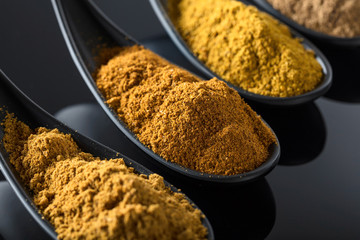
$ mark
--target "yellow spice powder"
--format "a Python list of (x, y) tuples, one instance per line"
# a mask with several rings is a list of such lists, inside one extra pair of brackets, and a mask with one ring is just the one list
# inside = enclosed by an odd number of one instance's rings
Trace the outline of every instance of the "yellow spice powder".
[(299, 95), (312, 90), (320, 84), (323, 78), (322, 68), (316, 60), (312, 51), (305, 50), (299, 40), (292, 37), (288, 28), (267, 14), (259, 11), (254, 6), (247, 6), (239, 1), (229, 0), (170, 0), (169, 5), (169, 13), (175, 25), (186, 42), (195, 55), (210, 69), (225, 80), (250, 92), (263, 95), (278, 97), (287, 97)]
[(165, 186), (161, 176), (154, 174), (148, 176), (135, 174), (132, 168), (128, 168), (122, 159), (101, 160), (88, 153), (82, 152), (69, 134), (64, 134), (55, 129), (51, 130), (41, 127), (33, 131), (25, 124), (15, 119), (12, 115), (8, 115), (3, 124), (5, 128), (5, 133), (3, 140), (6, 151), (10, 154), (10, 161), (18, 172), (22, 179), (33, 195), (33, 199), (36, 205), (47, 219), (54, 225), (59, 239), (116, 239), (127, 240), (146, 239), (150, 240), (185, 239), (206, 239), (207, 231), (201, 222), (202, 216), (201, 212), (193, 207), (181, 193), (175, 193)]

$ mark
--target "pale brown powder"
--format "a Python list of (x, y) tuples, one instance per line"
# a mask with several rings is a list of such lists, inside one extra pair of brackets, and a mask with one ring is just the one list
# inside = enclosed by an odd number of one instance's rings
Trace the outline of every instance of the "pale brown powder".
[(304, 26), (313, 30), (327, 34), (340, 37), (353, 37), (360, 36), (360, 0), (267, 0), (274, 8), (278, 10), (283, 14)]

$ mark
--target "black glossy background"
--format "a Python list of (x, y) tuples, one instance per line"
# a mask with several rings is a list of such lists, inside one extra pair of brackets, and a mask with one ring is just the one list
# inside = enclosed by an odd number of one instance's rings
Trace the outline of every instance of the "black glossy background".
[[(318, 239), (360, 239), (360, 53), (360, 49), (340, 49), (318, 44), (334, 66), (334, 84), (327, 96), (307, 105), (288, 109), (274, 108), (251, 104), (277, 132), (283, 150), (280, 165), (264, 179), (247, 185), (239, 186), (227, 186), (196, 184), (171, 175), (169, 180), (189, 195), (207, 215), (213, 226), (217, 239)], [(29, 96), (41, 106), (71, 126), (105, 144), (151, 167), (151, 163), (144, 162), (144, 154), (138, 150), (116, 129), (97, 105), (73, 64), (57, 24), (50, 1), (0, 0), (0, 68)], [(185, 67), (189, 66), (167, 37), (146, 0), (99, 0), (100, 4), (116, 23), (149, 47)], [(0, 239), (47, 239), (17, 200), (6, 182), (0, 182)]]

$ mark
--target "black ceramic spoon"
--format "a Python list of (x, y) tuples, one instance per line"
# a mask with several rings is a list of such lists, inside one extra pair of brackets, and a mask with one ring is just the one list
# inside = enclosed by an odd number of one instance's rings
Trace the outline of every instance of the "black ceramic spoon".
[(340, 46), (353, 47), (360, 46), (360, 36), (358, 37), (349, 38), (345, 37), (339, 37), (333, 36), (313, 30), (306, 27), (300, 24), (287, 17), (272, 7), (272, 5), (265, 0), (251, 0), (262, 9), (270, 14), (284, 23), (288, 25), (305, 35), (314, 40), (317, 40), (322, 42)]
[[(247, 91), (224, 80), (212, 71), (194, 55), (177, 30), (169, 17), (167, 9), (167, 0), (149, 0), (157, 16), (168, 34), (178, 48), (187, 58), (191, 62), (203, 73), (210, 78), (216, 77), (225, 82), (231, 87), (237, 90), (241, 96), (247, 99), (258, 102), (271, 105), (286, 106), (302, 104), (307, 102), (312, 101), (326, 93), (330, 87), (332, 82), (332, 69), (328, 61), (321, 51), (310, 42), (298, 33), (292, 30), (291, 33), (296, 37), (302, 39), (302, 43), (305, 48), (313, 50), (316, 56), (316, 60), (320, 63), (324, 76), (321, 84), (311, 91), (297, 96), (289, 97), (275, 97), (260, 95)], [(244, 4), (250, 4), (244, 1), (243, 0)]]
[[(56, 128), (62, 132), (67, 134), (71, 134), (74, 140), (82, 150), (100, 158), (104, 159), (119, 158), (123, 158), (126, 165), (134, 168), (136, 172), (147, 175), (152, 174), (152, 172), (136, 162), (116, 152), (111, 149), (84, 136), (69, 128), (54, 118), (52, 116), (37, 105), (16, 87), (0, 69), (0, 105), (3, 109), (0, 112), (0, 122), (2, 122), (6, 114), (5, 110), (9, 112), (14, 113), (17, 118), (27, 124), (33, 129), (41, 126), (46, 127), (51, 129)], [(0, 141), (0, 167), (5, 177), (26, 209), (39, 224), (52, 238), (56, 239), (57, 235), (52, 225), (46, 220), (42, 216), (32, 200), (31, 195), (25, 186), (17, 172), (9, 161), (9, 156), (5, 149), (2, 141)], [(208, 239), (214, 240), (214, 236), (212, 228), (207, 218), (203, 219), (203, 224), (208, 230)], [(3, 126), (0, 124), (0, 140), (3, 138), (4, 132)], [(178, 190), (170, 184), (166, 182), (164, 183), (177, 193)], [(189, 198), (190, 203), (194, 204)]]
[(111, 46), (125, 46), (139, 44), (127, 35), (105, 16), (97, 6), (91, 2), (84, 3), (84, 1), (64, 0), (53, 0), (53, 4), (57, 17), (61, 29), (69, 50), (76, 65), (84, 80), (98, 102), (117, 127), (133, 142), (141, 149), (162, 165), (179, 173), (192, 178), (205, 181), (225, 183), (233, 183), (246, 182), (263, 176), (272, 170), (278, 162), (280, 154), (280, 148), (279, 144), (273, 144), (269, 150), (271, 154), (266, 161), (261, 166), (254, 170), (246, 173), (230, 176), (216, 175), (208, 174), (192, 170), (166, 160), (155, 153), (139, 141), (135, 135), (109, 106), (105, 103), (105, 99), (99, 91), (93, 78), (92, 74), (101, 64), (95, 60), (100, 46), (106, 45)]

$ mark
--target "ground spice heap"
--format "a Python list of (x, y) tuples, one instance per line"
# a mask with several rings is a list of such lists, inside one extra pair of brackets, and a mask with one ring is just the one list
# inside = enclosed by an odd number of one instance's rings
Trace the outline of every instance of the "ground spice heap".
[(308, 28), (327, 34), (339, 37), (353, 37), (360, 36), (360, 0), (280, 0), (267, 0), (272, 6), (283, 14), (302, 25)]
[(305, 50), (299, 40), (292, 37), (288, 28), (270, 16), (238, 1), (228, 0), (171, 0), (169, 6), (169, 13), (176, 27), (194, 54), (210, 69), (225, 80), (250, 92), (263, 95), (278, 97), (288, 97), (302, 94), (312, 90), (319, 85), (323, 77), (322, 68), (316, 60), (312, 51)]
[(54, 225), (59, 239), (112, 239), (133, 240), (140, 239), (159, 240), (177, 239), (179, 240), (206, 239), (207, 231), (201, 222), (202, 214), (198, 209), (194, 209), (182, 194), (173, 192), (165, 186), (161, 176), (154, 174), (148, 176), (135, 174), (131, 168), (126, 167), (122, 159), (102, 160), (80, 150), (70, 135), (63, 134), (56, 129), (51, 130), (41, 127), (33, 131), (25, 124), (8, 115), (4, 123), (5, 133), (3, 140), (6, 151), (10, 154), (10, 161), (19, 173), (23, 181), (33, 194), (33, 198), (36, 205), (47, 219)]
[(137, 136), (141, 142), (165, 159), (174, 162), (191, 169), (211, 174), (232, 175), (247, 172), (253, 170), (262, 164), (269, 157), (269, 146), (276, 142), (275, 137), (257, 114), (244, 102), (236, 91), (230, 88), (222, 81), (215, 79), (207, 81), (202, 81), (185, 70), (171, 64), (150, 51), (138, 46), (116, 49), (119, 53), (98, 70), (96, 84), (105, 97), (109, 105), (116, 110), (119, 116)]

